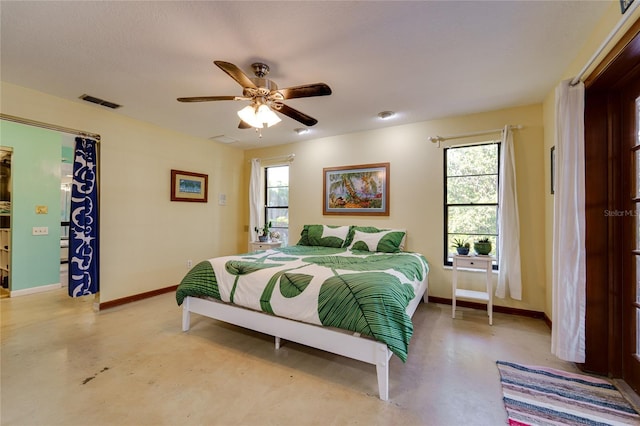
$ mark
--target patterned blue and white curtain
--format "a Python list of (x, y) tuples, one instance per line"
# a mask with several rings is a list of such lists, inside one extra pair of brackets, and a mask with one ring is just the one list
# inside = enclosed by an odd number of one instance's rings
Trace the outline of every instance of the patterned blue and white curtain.
[(99, 261), (98, 250), (99, 246), (98, 231), (98, 202), (96, 141), (94, 140), (76, 137), (75, 144), (72, 185), (69, 242), (69, 296), (78, 297), (97, 293), (99, 289)]

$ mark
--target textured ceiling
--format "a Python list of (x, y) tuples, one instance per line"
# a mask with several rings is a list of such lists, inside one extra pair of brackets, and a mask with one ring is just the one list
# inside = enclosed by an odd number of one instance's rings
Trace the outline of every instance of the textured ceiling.
[[(541, 102), (557, 82), (611, 1), (348, 1), (316, 2), (108, 1), (26, 1), (0, 1), (0, 75), (2, 80), (84, 104), (78, 97), (85, 93), (123, 105), (116, 113), (203, 138), (221, 135), (238, 140), (231, 145), (245, 148), (286, 143), (413, 122)], [(269, 76), (281, 88), (324, 81), (334, 90), (332, 96), (289, 100), (285, 103), (319, 120), (307, 135), (298, 136), (293, 130), (303, 125), (285, 116), (280, 124), (262, 131), (262, 140), (254, 130), (238, 130), (236, 112), (247, 104), (244, 100), (185, 104), (176, 101), (177, 97), (242, 94), (242, 88), (212, 63), (214, 59), (234, 63), (252, 77), (251, 62), (262, 61), (272, 67)], [(393, 120), (381, 121), (375, 116), (386, 109), (399, 113)]]

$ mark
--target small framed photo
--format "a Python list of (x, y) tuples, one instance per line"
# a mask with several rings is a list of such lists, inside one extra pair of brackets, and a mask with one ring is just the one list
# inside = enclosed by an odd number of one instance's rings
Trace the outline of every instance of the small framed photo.
[(632, 4), (634, 0), (620, 0), (621, 13), (624, 14), (631, 5)]
[(208, 202), (208, 175), (204, 174), (171, 169), (171, 201), (204, 202)]
[(553, 146), (550, 150), (550, 194), (555, 194), (556, 163), (555, 146)]
[(389, 216), (389, 163), (372, 164), (327, 168), (323, 168), (323, 215), (374, 215)]

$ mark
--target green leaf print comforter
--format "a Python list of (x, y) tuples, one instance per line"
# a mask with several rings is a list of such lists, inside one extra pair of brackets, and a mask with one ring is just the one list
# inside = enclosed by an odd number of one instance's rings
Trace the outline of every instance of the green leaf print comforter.
[(404, 362), (407, 358), (409, 342), (413, 332), (413, 325), (406, 311), (407, 305), (415, 296), (415, 291), (427, 277), (428, 267), (426, 259), (420, 254), (408, 252), (394, 253), (382, 253), (313, 246), (293, 246), (273, 250), (215, 258), (200, 262), (188, 272), (178, 287), (176, 294), (177, 302), (180, 306), (186, 296), (209, 297), (255, 310), (312, 324), (335, 327), (368, 335), (383, 343)]

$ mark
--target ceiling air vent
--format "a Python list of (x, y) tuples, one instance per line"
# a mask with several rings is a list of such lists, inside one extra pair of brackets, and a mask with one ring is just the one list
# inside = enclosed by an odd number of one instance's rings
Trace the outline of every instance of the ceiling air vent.
[(230, 144), (236, 142), (237, 142), (237, 140), (233, 138), (223, 135), (219, 135), (208, 138), (211, 140), (219, 142), (226, 144)]
[(78, 98), (86, 101), (113, 109), (116, 109), (121, 107), (121, 105), (111, 102), (95, 97), (85, 94), (84, 94)]

